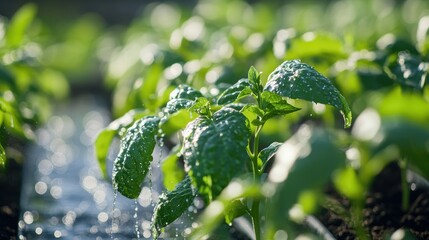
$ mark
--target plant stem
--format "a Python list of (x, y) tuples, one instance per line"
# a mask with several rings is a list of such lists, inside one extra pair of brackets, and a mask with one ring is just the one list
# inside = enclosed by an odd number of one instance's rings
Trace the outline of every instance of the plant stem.
[(363, 217), (362, 213), (363, 209), (363, 203), (360, 198), (359, 200), (356, 200), (352, 201), (352, 205), (351, 209), (352, 213), (352, 220), (356, 234), (357, 238), (360, 239), (364, 240), (369, 239), (369, 236), (363, 226)]
[[(260, 180), (260, 176), (261, 174), (258, 167), (259, 144), (259, 138), (261, 130), (263, 126), (264, 125), (261, 125), (256, 128), (253, 146), (252, 162), (253, 170), (253, 179), (255, 184), (258, 184)], [(252, 221), (256, 240), (261, 240), (260, 221), (259, 210), (260, 200), (258, 199), (254, 199), (252, 203), (251, 212)]]
[[(256, 127), (255, 133), (252, 152), (250, 156), (252, 161), (253, 171), (253, 178), (254, 184), (260, 184), (260, 180), (261, 174), (258, 164), (259, 146), (259, 142), (260, 134), (264, 124), (262, 124)], [(251, 210), (251, 216), (256, 240), (260, 240), (261, 238), (260, 210), (260, 199), (253, 199)], [(258, 84), (256, 94), (256, 98), (259, 109), (263, 109), (262, 99), (261, 95), (261, 91), (262, 87), (260, 85), (258, 76)], [(258, 116), (258, 121), (263, 119), (259, 116)]]
[(402, 158), (399, 163), (399, 165), (401, 172), (401, 177), (402, 197), (402, 209), (405, 213), (408, 210), (409, 206), (410, 191), (409, 186), (407, 180), (407, 174), (408, 162), (406, 158)]
[(253, 203), (252, 204), (251, 214), (252, 216), (252, 221), (256, 240), (260, 240), (261, 238), (260, 225), (259, 208), (260, 202), (258, 199), (254, 199)]

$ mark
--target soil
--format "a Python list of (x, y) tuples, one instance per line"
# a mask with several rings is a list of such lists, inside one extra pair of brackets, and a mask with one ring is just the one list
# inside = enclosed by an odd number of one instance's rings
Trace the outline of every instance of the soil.
[[(372, 240), (385, 239), (386, 236), (401, 228), (410, 232), (416, 239), (429, 239), (429, 188), (417, 188), (410, 192), (410, 207), (406, 212), (401, 209), (402, 201), (401, 178), (399, 166), (396, 164), (390, 164), (376, 177), (366, 199), (363, 209), (363, 226)], [(325, 209), (319, 218), (320, 220), (337, 239), (356, 239), (356, 233), (352, 226), (352, 223), (347, 219), (331, 210)], [(339, 202), (346, 211), (351, 211), (350, 206), (350, 202), (332, 190), (328, 193)]]
[(7, 168), (4, 172), (0, 172), (0, 188), (2, 192), (0, 196), (0, 239), (16, 239), (18, 230), (19, 210), (20, 192), (21, 188), (22, 170), (22, 165), (19, 164), (12, 160), (9, 159)]

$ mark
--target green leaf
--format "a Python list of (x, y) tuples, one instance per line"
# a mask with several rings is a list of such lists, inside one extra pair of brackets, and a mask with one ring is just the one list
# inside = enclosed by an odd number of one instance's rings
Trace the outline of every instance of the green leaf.
[(141, 190), (141, 186), (153, 160), (152, 154), (156, 144), (156, 136), (158, 133), (160, 118), (152, 116), (147, 116), (135, 122), (127, 131), (126, 135), (121, 141), (121, 148), (118, 157), (114, 160), (113, 177), (114, 187), (123, 195), (129, 198), (137, 198)]
[(165, 112), (168, 114), (172, 114), (177, 112), (182, 109), (188, 109), (192, 107), (195, 103), (198, 98), (203, 97), (203, 95), (198, 91), (194, 89), (187, 85), (179, 85), (176, 89), (171, 92), (169, 101), (164, 109), (164, 113)]
[(114, 138), (116, 134), (115, 130), (108, 129), (104, 129), (98, 134), (94, 144), (96, 157), (98, 162), (104, 179), (107, 179), (108, 177), (106, 162), (107, 157), (109, 150), (110, 145)]
[(248, 75), (248, 81), (252, 83), (254, 84), (252, 85), (259, 86), (260, 84), (260, 75), (256, 69), (256, 68), (252, 66), (249, 68)]
[(153, 216), (152, 221), (152, 229), (155, 239), (157, 238), (161, 229), (174, 221), (182, 215), (193, 203), (196, 194), (192, 187), (191, 181), (189, 177), (186, 177), (183, 181), (178, 184), (174, 190), (163, 194), (159, 197), (159, 201), (155, 207)]
[(239, 103), (230, 103), (232, 104), (228, 104), (223, 107), (233, 108), (232, 109), (242, 112), (241, 111), (247, 106), (248, 106), (247, 104)]
[(262, 122), (268, 121), (267, 120), (276, 116), (281, 116), (300, 110), (300, 108), (295, 107), (291, 105), (282, 97), (274, 93), (265, 91), (261, 93), (262, 99), (262, 107), (265, 112), (262, 118)]
[(68, 96), (69, 90), (69, 85), (68, 81), (64, 75), (61, 72), (50, 69), (44, 69), (44, 70), (40, 72), (38, 76), (38, 80), (37, 84), (40, 89), (45, 93), (49, 94), (58, 99), (63, 99)]
[(231, 225), (234, 219), (243, 215), (247, 213), (248, 209), (246, 205), (244, 205), (242, 201), (238, 199), (235, 200), (234, 199), (226, 209), (225, 214), (225, 222), (229, 225)]
[(6, 37), (6, 41), (9, 46), (14, 47), (18, 47), (23, 41), (27, 30), (31, 23), (32, 23), (37, 11), (35, 4), (26, 4), (17, 11), (13, 17), (7, 29)]
[(251, 84), (248, 79), (240, 79), (239, 81), (230, 87), (225, 90), (219, 97), (217, 101), (217, 104), (221, 105), (225, 105), (234, 102), (240, 98), (247, 96), (251, 94)]
[(402, 119), (391, 119), (383, 122), (379, 134), (376, 136), (382, 136), (381, 142), (377, 141), (375, 152), (379, 152), (390, 146), (396, 146), (399, 150), (402, 157), (406, 158), (411, 167), (427, 178), (429, 178), (429, 166), (428, 162), (429, 158), (429, 132), (428, 128), (413, 123)]
[(185, 175), (183, 168), (178, 166), (179, 152), (179, 148), (174, 148), (167, 157), (166, 157), (162, 163), (161, 169), (163, 174), (163, 182), (166, 189), (170, 191), (174, 189), (177, 184), (181, 181), (182, 181)]
[(5, 113), (0, 109), (0, 128), (2, 126), (4, 118)]
[(419, 20), (419, 21), (416, 34), (417, 45), (419, 49), (421, 54), (424, 56), (429, 56), (429, 16), (427, 15), (423, 17)]
[(130, 110), (122, 116), (116, 119), (109, 124), (109, 125), (105, 128), (110, 130), (121, 131), (125, 128), (129, 127), (135, 121), (144, 117), (148, 115), (148, 111), (139, 109), (133, 109), (131, 110)]
[(363, 194), (365, 191), (365, 189), (363, 185), (360, 181), (359, 177), (354, 169), (350, 167), (345, 167), (347, 168), (342, 169), (335, 174), (334, 179), (334, 183), (337, 190), (338, 191), (342, 194), (348, 198), (352, 200), (362, 200)]
[(4, 169), (6, 164), (6, 154), (4, 149), (2, 145), (0, 143), (0, 169)]
[(195, 102), (193, 106), (189, 109), (190, 111), (198, 113), (200, 115), (205, 116), (210, 118), (211, 116), (211, 107), (210, 103), (208, 99), (204, 97), (199, 97)]
[(417, 89), (421, 90), (425, 85), (428, 73), (429, 67), (429, 63), (423, 62), (420, 56), (412, 55), (407, 52), (400, 52), (397, 57), (395, 62), (390, 64), (385, 70), (391, 78), (398, 82), (401, 86), (413, 89)]
[(256, 105), (247, 105), (246, 104), (245, 109), (253, 113), (262, 118), (264, 115), (265, 114), (263, 110), (261, 109)]
[(220, 224), (227, 214), (231, 212), (236, 205), (236, 200), (244, 198), (258, 199), (262, 197), (260, 186), (254, 184), (249, 181), (237, 180), (233, 180), (222, 192), (218, 198), (207, 206), (204, 211), (199, 217), (197, 221), (199, 223), (197, 228), (193, 231), (189, 237), (190, 240), (194, 240), (204, 239)]
[(297, 133), (281, 146), (277, 152), (275, 161), (272, 168), (269, 173), (267, 187), (275, 187), (275, 191), (269, 204), (269, 216), (270, 224), (277, 228), (282, 228), (286, 226), (282, 225), (288, 220), (288, 211), (298, 199), (300, 193), (306, 190), (323, 187), (331, 178), (331, 176), (336, 169), (344, 166), (345, 162), (345, 154), (333, 142), (330, 138), (327, 132), (317, 129), (312, 131), (308, 126), (304, 125), (299, 129)]
[(183, 133), (184, 141), (183, 153), (186, 169), (200, 194), (204, 195), (209, 201), (216, 197), (229, 182), (235, 177), (243, 173), (245, 164), (248, 160), (246, 149), (249, 141), (250, 135), (248, 120), (242, 113), (230, 108), (224, 108), (214, 113), (213, 118), (200, 117), (189, 123)]
[(284, 97), (287, 97), (297, 99), (301, 99), (318, 103), (327, 104), (331, 105), (340, 110), (343, 115), (345, 123), (345, 127), (349, 127), (351, 124), (352, 117), (350, 109), (345, 99), (329, 80), (310, 66), (297, 60), (293, 60), (291, 61), (285, 61), (270, 74), (266, 85), (264, 91), (272, 92)]
[(95, 142), (94, 147), (96, 158), (99, 164), (103, 176), (106, 180), (108, 176), (106, 163), (109, 150), (112, 141), (117, 134), (122, 135), (121, 130), (124, 129), (133, 123), (137, 119), (143, 117), (147, 113), (137, 110), (129, 110), (126, 114), (110, 123), (110, 124), (97, 135)]
[(161, 127), (162, 131), (165, 135), (170, 135), (176, 133), (181, 130), (185, 128), (187, 124), (198, 116), (197, 114), (192, 114), (186, 109), (182, 109), (162, 119), (161, 123)]
[(143, 102), (144, 106), (152, 111), (156, 110), (158, 106), (158, 97), (157, 99), (158, 94), (157, 89), (161, 81), (164, 68), (161, 64), (152, 64), (149, 68), (145, 69), (143, 78), (144, 80), (142, 85), (139, 90), (140, 90), (140, 97)]
[(252, 66), (251, 66), (248, 72), (248, 77), (249, 81), (251, 84), (249, 94), (250, 94), (252, 91), (255, 96), (259, 96), (262, 91), (263, 87), (261, 84), (260, 77), (260, 73)]
[(26, 132), (24, 130), (21, 119), (20, 120), (19, 115), (16, 115), (12, 113), (5, 112), (4, 115), (3, 124), (7, 130), (7, 131), (11, 133), (15, 136), (25, 139), (30, 139), (33, 137), (30, 135), (26, 134)]
[(258, 158), (263, 162), (261, 163), (265, 163), (275, 155), (278, 149), (282, 144), (282, 143), (277, 142), (273, 142), (267, 147), (260, 151)]

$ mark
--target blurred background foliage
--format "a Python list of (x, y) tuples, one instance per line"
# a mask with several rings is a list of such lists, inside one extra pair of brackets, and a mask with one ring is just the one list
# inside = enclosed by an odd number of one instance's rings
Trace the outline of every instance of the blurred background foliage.
[[(118, 117), (133, 109), (143, 109), (152, 112), (165, 104), (172, 89), (179, 84), (186, 82), (209, 96), (216, 96), (224, 89), (246, 75), (248, 67), (253, 65), (263, 73), (262, 79), (284, 60), (299, 59), (310, 64), (333, 81), (351, 104), (355, 116), (368, 107), (375, 108), (382, 116), (400, 116), (422, 124), (429, 120), (428, 91), (425, 87), (429, 49), (428, 37), (429, 19), (429, 2), (420, 0), (396, 1), (392, 0), (364, 1), (343, 0), (339, 1), (270, 1), (214, 0), (163, 2), (143, 2), (130, 0), (125, 2), (75, 1), (66, 3), (44, 0), (37, 3), (24, 5), (27, 1), (10, 1), (1, 3), (1, 83), (3, 105), (14, 105), (15, 117), (24, 122), (39, 122), (48, 117), (51, 106), (49, 98), (64, 98), (69, 92), (73, 95), (83, 92), (102, 93), (108, 102), (111, 96), (113, 117)], [(294, 123), (301, 123), (310, 119), (331, 126), (340, 126), (331, 108), (320, 105), (296, 102), (304, 110), (285, 123), (273, 120), (265, 129), (266, 134), (281, 139), (288, 135)], [(10, 132), (21, 131), (16, 128), (9, 128)]]

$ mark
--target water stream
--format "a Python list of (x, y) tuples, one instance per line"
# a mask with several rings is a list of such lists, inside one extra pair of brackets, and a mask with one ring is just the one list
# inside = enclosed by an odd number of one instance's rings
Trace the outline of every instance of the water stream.
[[(72, 101), (67, 105), (58, 106), (55, 114), (42, 128), (37, 131), (37, 141), (27, 150), (21, 199), (21, 215), (19, 223), (19, 239), (151, 239), (150, 223), (154, 204), (158, 199), (161, 188), (161, 175), (158, 169), (160, 153), (159, 147), (154, 154), (154, 165), (150, 174), (151, 180), (147, 180), (139, 198), (134, 205), (134, 200), (127, 199), (118, 193), (116, 198), (111, 184), (102, 178), (93, 150), (93, 142), (98, 132), (109, 123), (108, 111), (102, 103), (94, 97), (86, 96)], [(119, 149), (113, 149), (110, 159), (111, 162)]]

